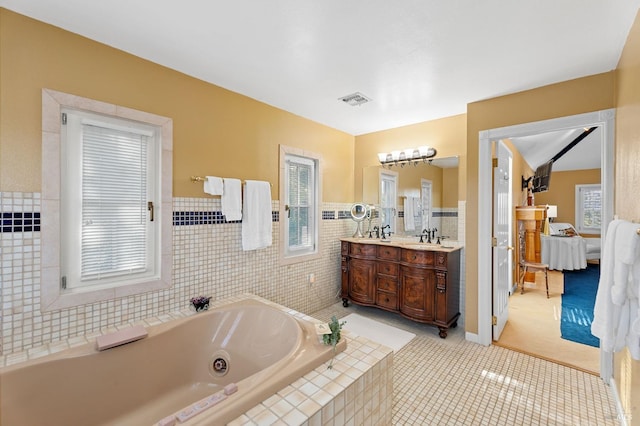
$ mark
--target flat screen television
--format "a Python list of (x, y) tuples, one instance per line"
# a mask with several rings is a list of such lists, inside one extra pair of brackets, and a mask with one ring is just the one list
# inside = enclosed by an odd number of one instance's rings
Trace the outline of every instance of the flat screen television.
[(544, 192), (548, 190), (549, 186), (552, 169), (553, 160), (549, 160), (541, 165), (537, 168), (533, 177), (532, 186), (532, 192)]

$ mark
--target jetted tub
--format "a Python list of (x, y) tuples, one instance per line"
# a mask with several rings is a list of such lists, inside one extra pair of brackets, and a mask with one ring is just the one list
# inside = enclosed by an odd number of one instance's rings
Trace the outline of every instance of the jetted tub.
[[(221, 425), (235, 418), (334, 356), (333, 347), (321, 344), (313, 323), (297, 318), (280, 309), (253, 299), (248, 299), (148, 328), (147, 338), (99, 352), (94, 343), (83, 345), (27, 362), (0, 369), (0, 426), (58, 425), (154, 425), (166, 418), (179, 413), (212, 395), (223, 395), (225, 386), (230, 391), (237, 385), (237, 392), (231, 393), (225, 399), (178, 425)], [(347, 345), (343, 338), (335, 350), (342, 351)]]

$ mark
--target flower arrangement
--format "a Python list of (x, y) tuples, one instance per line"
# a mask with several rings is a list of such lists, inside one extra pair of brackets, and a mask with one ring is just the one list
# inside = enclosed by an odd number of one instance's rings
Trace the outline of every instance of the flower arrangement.
[(204, 311), (202, 310), (206, 310), (210, 307), (209, 306), (210, 297), (202, 296), (197, 296), (190, 299), (191, 304), (197, 312)]
[(333, 360), (335, 356), (336, 348), (337, 343), (340, 341), (341, 335), (341, 330), (343, 325), (346, 324), (346, 321), (339, 322), (335, 315), (333, 315), (328, 325), (332, 333), (323, 335), (323, 342), (325, 345), (329, 345), (333, 346), (334, 354), (327, 368), (332, 369)]

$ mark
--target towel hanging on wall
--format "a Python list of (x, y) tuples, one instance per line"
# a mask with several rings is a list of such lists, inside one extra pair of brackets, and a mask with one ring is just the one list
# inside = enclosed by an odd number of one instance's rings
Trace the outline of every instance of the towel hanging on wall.
[(221, 207), (222, 213), (227, 221), (237, 221), (242, 219), (242, 195), (241, 182), (239, 179), (229, 178), (224, 178), (224, 187), (221, 199)]
[(206, 176), (204, 183), (204, 192), (211, 195), (223, 195), (223, 179), (219, 177), (210, 176)]
[(242, 246), (245, 251), (258, 249), (267, 247), (272, 245), (272, 222), (271, 191), (269, 182), (246, 180), (243, 199), (244, 203), (244, 212), (242, 224)]
[(404, 200), (404, 227), (405, 231), (410, 231), (415, 230), (415, 212), (414, 208), (415, 206), (414, 201), (415, 197), (407, 196)]

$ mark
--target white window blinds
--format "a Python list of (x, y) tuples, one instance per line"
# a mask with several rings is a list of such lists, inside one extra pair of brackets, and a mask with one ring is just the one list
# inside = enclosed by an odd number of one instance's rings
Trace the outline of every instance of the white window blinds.
[(315, 182), (315, 162), (310, 159), (289, 155), (286, 161), (287, 203), (288, 208), (287, 239), (287, 252), (298, 254), (315, 251), (315, 210), (316, 189)]
[(147, 156), (148, 136), (127, 131), (90, 125), (83, 125), (82, 174), (81, 267), (81, 281), (96, 280), (122, 275), (128, 275), (145, 271), (147, 267), (147, 222), (149, 218), (147, 199)]
[(591, 185), (576, 185), (576, 226), (579, 233), (598, 234), (601, 232), (601, 210), (602, 206), (601, 189), (601, 184), (593, 184)]
[(110, 117), (101, 117), (83, 112), (71, 111), (65, 114), (66, 122), (61, 155), (62, 165), (61, 215), (61, 267), (63, 288), (98, 286), (121, 286), (144, 281), (158, 274), (159, 267), (158, 222), (152, 222), (157, 197), (158, 147), (154, 130), (145, 125)]

